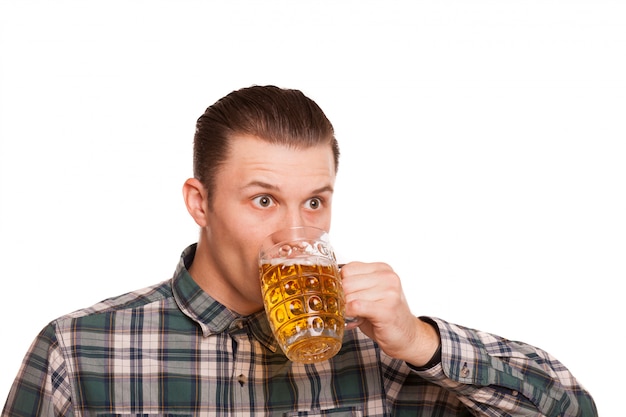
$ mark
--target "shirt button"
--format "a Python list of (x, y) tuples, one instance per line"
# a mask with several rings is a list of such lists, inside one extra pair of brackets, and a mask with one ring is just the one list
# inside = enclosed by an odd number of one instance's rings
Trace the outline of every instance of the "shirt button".
[(236, 328), (242, 330), (244, 327), (245, 326), (244, 319), (237, 319), (233, 321), (230, 327), (232, 328), (230, 329)]
[(468, 378), (470, 375), (470, 370), (468, 367), (467, 362), (465, 362), (461, 370), (460, 374), (462, 378)]
[(247, 377), (245, 375), (241, 374), (237, 377), (237, 380), (241, 387), (243, 387), (247, 381)]

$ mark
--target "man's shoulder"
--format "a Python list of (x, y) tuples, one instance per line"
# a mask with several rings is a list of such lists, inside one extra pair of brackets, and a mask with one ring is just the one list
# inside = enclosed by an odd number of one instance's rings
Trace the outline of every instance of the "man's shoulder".
[(149, 309), (153, 306), (162, 305), (173, 298), (170, 279), (157, 284), (116, 296), (105, 299), (89, 307), (72, 312), (56, 319), (55, 322), (58, 324), (69, 322), (98, 315), (121, 313), (125, 312)]

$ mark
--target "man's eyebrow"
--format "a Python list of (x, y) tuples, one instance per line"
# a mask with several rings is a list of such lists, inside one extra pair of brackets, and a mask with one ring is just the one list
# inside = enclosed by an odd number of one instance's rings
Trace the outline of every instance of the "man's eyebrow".
[[(244, 189), (256, 187), (277, 191), (281, 190), (278, 186), (261, 181), (255, 180), (248, 183), (241, 188)], [(318, 194), (326, 192), (334, 193), (334, 189), (331, 185), (327, 185), (320, 188), (313, 190), (310, 194)]]
[(255, 180), (248, 183), (241, 188), (244, 189), (251, 188), (253, 187), (257, 187), (274, 190), (279, 190), (279, 187), (276, 186), (262, 181)]
[(317, 194), (326, 192), (330, 192), (332, 193), (334, 192), (334, 188), (330, 185), (326, 185), (328, 186), (325, 186), (315, 190), (313, 190), (312, 194)]

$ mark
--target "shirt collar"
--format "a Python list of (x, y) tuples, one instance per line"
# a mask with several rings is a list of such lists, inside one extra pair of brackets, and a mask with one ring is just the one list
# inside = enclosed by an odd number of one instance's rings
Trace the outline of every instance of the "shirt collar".
[(176, 302), (183, 313), (199, 324), (205, 337), (216, 334), (227, 332), (248, 331), (261, 343), (269, 349), (274, 352), (278, 349), (278, 344), (272, 334), (269, 323), (263, 310), (248, 316), (242, 316), (230, 310), (213, 298), (198, 286), (187, 270), (193, 261), (198, 244), (192, 244), (184, 250), (172, 280), (172, 289)]

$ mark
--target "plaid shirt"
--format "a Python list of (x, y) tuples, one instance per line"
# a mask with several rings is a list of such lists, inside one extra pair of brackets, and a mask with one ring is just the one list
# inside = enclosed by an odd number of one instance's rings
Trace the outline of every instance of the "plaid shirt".
[(173, 279), (155, 286), (104, 301), (92, 307), (62, 317), (49, 324), (38, 336), (27, 354), (4, 407), (2, 416), (121, 416), (125, 415), (194, 416), (470, 416), (597, 416), (593, 401), (561, 363), (537, 348), (434, 319), (442, 337), (442, 362), (429, 369), (420, 371), (385, 355), (373, 341), (357, 330), (347, 331), (340, 354), (327, 362), (305, 365), (289, 362), (277, 346), (263, 312), (242, 318), (227, 309), (198, 287), (187, 271), (195, 253), (194, 244), (184, 252)]

